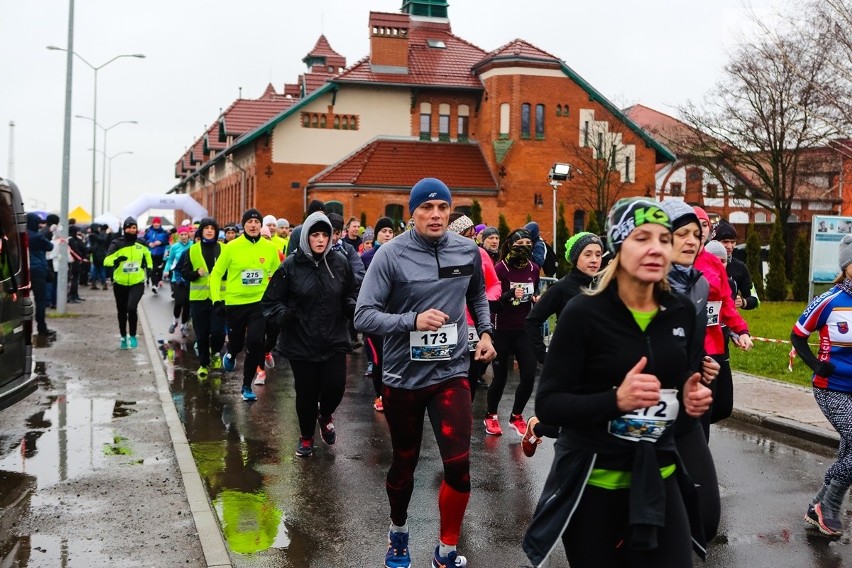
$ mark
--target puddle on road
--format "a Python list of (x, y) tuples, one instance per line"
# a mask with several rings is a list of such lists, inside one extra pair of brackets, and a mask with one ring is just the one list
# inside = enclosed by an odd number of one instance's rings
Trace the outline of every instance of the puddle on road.
[(54, 567), (108, 565), (116, 564), (114, 560), (103, 554), (89, 549), (92, 545), (86, 541), (70, 542), (66, 538), (50, 535), (35, 534), (24, 536), (10, 536), (7, 540), (5, 536), (0, 536), (0, 566), (47, 566)]

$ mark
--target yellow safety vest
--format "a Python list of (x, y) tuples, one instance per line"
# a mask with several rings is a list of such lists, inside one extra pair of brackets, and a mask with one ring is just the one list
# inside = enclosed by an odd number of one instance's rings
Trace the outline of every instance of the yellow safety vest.
[[(207, 275), (201, 276), (194, 281), (190, 282), (190, 292), (189, 297), (190, 301), (202, 301), (210, 299), (209, 284), (209, 270)], [(201, 242), (192, 244), (189, 250), (189, 259), (193, 269), (196, 273), (200, 269), (208, 270), (201, 251)], [(221, 288), (221, 295), (224, 296), (225, 290), (225, 281), (222, 281)], [(221, 254), (221, 243), (216, 242), (219, 247), (219, 254)]]

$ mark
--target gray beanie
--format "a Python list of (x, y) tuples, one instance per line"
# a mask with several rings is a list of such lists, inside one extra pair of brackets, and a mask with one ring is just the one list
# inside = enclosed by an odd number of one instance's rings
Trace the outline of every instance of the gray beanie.
[(700, 227), (700, 222), (692, 206), (689, 205), (683, 201), (673, 199), (664, 201), (661, 204), (664, 211), (669, 215), (671, 222), (673, 232), (688, 224), (694, 222)]
[[(712, 254), (721, 260), (726, 261), (728, 260), (727, 252), (725, 248), (719, 241), (714, 240), (709, 242), (705, 245), (705, 249), (708, 253)], [(850, 256), (850, 262), (852, 262), (852, 256)], [(852, 250), (850, 250), (850, 254), (852, 254)]]
[(480, 236), (481, 240), (483, 241), (493, 235), (499, 236), (499, 232), (497, 228), (489, 226), (485, 228), (482, 232)]
[(850, 264), (852, 264), (852, 235), (848, 234), (842, 238), (839, 247), (839, 263), (841, 271), (845, 271), (846, 267)]

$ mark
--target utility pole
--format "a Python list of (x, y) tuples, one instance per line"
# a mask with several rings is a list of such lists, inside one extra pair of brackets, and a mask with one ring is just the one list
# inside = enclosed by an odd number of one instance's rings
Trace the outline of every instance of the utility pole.
[(67, 225), (69, 210), (70, 168), (71, 127), (72, 105), (73, 62), (74, 18), (74, 0), (69, 0), (69, 12), (66, 69), (64, 125), (62, 164), (60, 222), (58, 231), (60, 239), (59, 247), (57, 279), (57, 313), (66, 314), (67, 298), (68, 270)]

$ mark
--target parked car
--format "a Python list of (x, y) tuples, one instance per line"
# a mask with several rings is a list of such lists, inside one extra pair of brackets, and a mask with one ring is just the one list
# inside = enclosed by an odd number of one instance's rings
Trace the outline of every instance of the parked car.
[(34, 309), (29, 276), (28, 238), (26, 227), (26, 215), (19, 190), (12, 181), (0, 178), (0, 410), (32, 393), (37, 387), (36, 378), (32, 371), (32, 344)]

